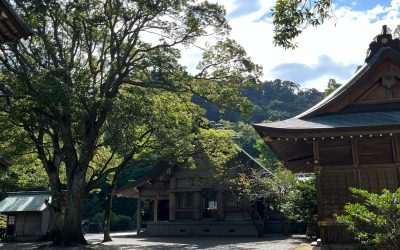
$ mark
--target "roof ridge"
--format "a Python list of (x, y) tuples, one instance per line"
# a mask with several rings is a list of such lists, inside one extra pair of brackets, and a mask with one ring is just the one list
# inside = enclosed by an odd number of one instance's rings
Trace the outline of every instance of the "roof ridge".
[(50, 196), (50, 191), (18, 191), (14, 192), (7, 192), (8, 197), (9, 196), (12, 195), (14, 196), (19, 195), (23, 196), (21, 195), (32, 195), (37, 194), (35, 195), (44, 194), (49, 194)]

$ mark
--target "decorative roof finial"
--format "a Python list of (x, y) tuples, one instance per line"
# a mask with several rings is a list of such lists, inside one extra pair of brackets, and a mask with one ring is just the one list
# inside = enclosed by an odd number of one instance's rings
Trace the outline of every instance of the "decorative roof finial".
[(389, 33), (391, 32), (388, 32), (388, 29), (387, 25), (383, 25), (382, 28), (382, 33), (380, 34), (385, 35)]
[(365, 61), (368, 62), (369, 60), (380, 48), (385, 47), (390, 47), (400, 52), (400, 43), (399, 39), (393, 39), (392, 36), (391, 31), (388, 27), (387, 25), (383, 25), (381, 33), (375, 37), (373, 42), (370, 43), (369, 48), (367, 53), (367, 57)]

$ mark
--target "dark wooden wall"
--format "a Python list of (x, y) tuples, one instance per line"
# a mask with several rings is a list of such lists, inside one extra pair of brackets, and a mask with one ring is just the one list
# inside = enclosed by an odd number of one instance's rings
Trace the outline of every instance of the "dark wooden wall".
[(335, 243), (348, 244), (351, 242), (351, 237), (345, 229), (334, 221), (334, 214), (339, 214), (343, 212), (343, 208), (346, 203), (352, 200), (352, 196), (349, 190), (350, 187), (354, 187), (364, 189), (371, 192), (380, 193), (384, 188), (394, 191), (399, 187), (399, 161), (398, 138), (395, 136), (378, 136), (369, 135), (357, 136), (356, 135), (346, 138), (337, 137), (333, 139), (328, 139), (317, 141), (313, 143), (314, 151), (314, 164), (317, 177), (318, 193), (319, 218), (321, 229), (321, 235), (325, 244), (331, 244)]

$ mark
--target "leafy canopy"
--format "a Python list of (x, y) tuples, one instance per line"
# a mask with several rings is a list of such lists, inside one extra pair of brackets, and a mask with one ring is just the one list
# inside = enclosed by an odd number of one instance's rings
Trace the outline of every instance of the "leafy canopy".
[(272, 12), (274, 28), (274, 44), (282, 47), (286, 49), (293, 49), (297, 47), (297, 43), (295, 42), (295, 38), (300, 35), (307, 26), (317, 26), (323, 23), (325, 19), (331, 17), (331, 8), (332, 4), (331, 0), (277, 0)]
[[(107, 162), (103, 156), (120, 154), (120, 162), (125, 160), (123, 156), (132, 155), (133, 151), (143, 140), (160, 136), (167, 140), (177, 140), (178, 136), (191, 131), (194, 121), (198, 120), (202, 113), (190, 103), (191, 94), (197, 94), (225, 109), (247, 111), (251, 110), (251, 103), (240, 95), (240, 88), (256, 83), (262, 68), (252, 63), (241, 46), (226, 37), (230, 29), (225, 18), (225, 10), (216, 4), (186, 0), (178, 1), (108, 1), (102, 0), (80, 1), (34, 1), (18, 0), (14, 2), (21, 16), (33, 30), (35, 34), (27, 40), (0, 46), (2, 67), (2, 76), (0, 80), (0, 90), (2, 94), (0, 119), (9, 126), (21, 127), (25, 137), (30, 139), (45, 169), (59, 173), (65, 163), (67, 178), (72, 179), (80, 168), (86, 176), (86, 169)], [(179, 62), (181, 47), (193, 45), (199, 38), (211, 34), (217, 38), (217, 43), (206, 46), (196, 74), (189, 74)], [(100, 166), (101, 172), (107, 174), (105, 166)], [(182, 109), (172, 112), (177, 105)], [(183, 124), (192, 124), (184, 128)]]

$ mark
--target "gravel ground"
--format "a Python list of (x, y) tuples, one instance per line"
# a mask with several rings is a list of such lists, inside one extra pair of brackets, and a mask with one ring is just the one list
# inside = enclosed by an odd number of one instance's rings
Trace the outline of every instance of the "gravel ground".
[[(112, 234), (113, 242), (101, 243), (102, 235), (100, 234), (87, 234), (86, 237), (90, 245), (83, 247), (59, 248), (51, 248), (53, 249), (74, 250), (83, 249), (114, 250), (137, 249), (161, 250), (184, 249), (210, 249), (225, 250), (236, 249), (240, 250), (251, 249), (276, 250), (289, 250), (294, 249), (307, 239), (303, 236), (291, 236), (287, 237), (277, 236), (267, 236), (261, 239), (248, 237), (148, 237), (136, 236), (136, 233), (117, 233)], [(0, 249), (15, 250), (22, 250), (42, 248), (46, 248), (46, 243), (41, 242), (39, 243), (0, 243)]]

